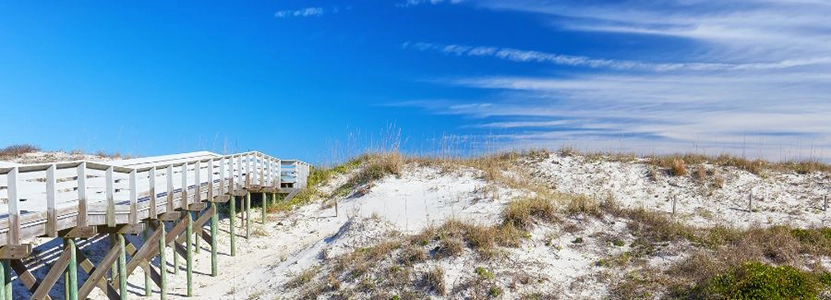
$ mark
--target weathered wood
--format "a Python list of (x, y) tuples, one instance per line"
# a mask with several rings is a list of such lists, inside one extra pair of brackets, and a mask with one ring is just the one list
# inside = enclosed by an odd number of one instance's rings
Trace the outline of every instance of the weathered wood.
[(77, 226), (84, 227), (88, 225), (87, 216), (88, 212), (88, 208), (86, 192), (86, 162), (82, 162), (77, 168), (77, 179), (78, 207)]
[(129, 218), (129, 223), (134, 224), (138, 223), (137, 200), (138, 202), (137, 179), (137, 170), (133, 169), (129, 174), (129, 190), (130, 188), (129, 196), (130, 194), (129, 203), (130, 207)]
[[(207, 242), (211, 245), (211, 276), (215, 278), (218, 274), (217, 250), (217, 238), (218, 216), (216, 203), (211, 203), (211, 209), (214, 213), (211, 214), (210, 236), (209, 236), (211, 240)], [(204, 233), (203, 236), (204, 239)]]
[(187, 273), (186, 271), (187, 283), (187, 296), (190, 297), (192, 296), (193, 280), (192, 282), (193, 262), (192, 240), (193, 238), (193, 225), (192, 227), (193, 220), (191, 214), (187, 214), (186, 239), (186, 251), (187, 249), (186, 263)]
[(114, 227), (104, 226), (97, 226), (97, 233), (116, 234), (125, 234), (136, 235), (141, 234), (144, 229), (146, 228), (144, 223), (138, 223), (136, 224), (124, 224), (118, 225)]
[(182, 179), (181, 198), (180, 197), (181, 204), (181, 208), (187, 211), (188, 205), (187, 197), (188, 193), (188, 182), (187, 177), (188, 165), (189, 164), (185, 163), (182, 165), (181, 174)]
[(167, 192), (166, 195), (167, 198), (166, 209), (167, 212), (171, 212), (174, 210), (173, 199), (173, 194), (174, 190), (173, 183), (174, 182), (173, 175), (173, 165), (168, 165), (166, 169)]
[(58, 230), (57, 227), (56, 195), (57, 192), (56, 187), (56, 176), (55, 178), (56, 165), (52, 163), (46, 172), (46, 192), (47, 208), (46, 231), (46, 235), (49, 237), (57, 237)]
[[(84, 271), (88, 274), (90, 279), (94, 271), (100, 267), (108, 270), (109, 266), (103, 266), (99, 265), (97, 268), (83, 253), (83, 251), (78, 251), (76, 254), (80, 262), (79, 264)], [(97, 287), (103, 291), (104, 291), (108, 298), (109, 299), (119, 299), (120, 297), (117, 291), (108, 284), (103, 280), (98, 280), (93, 288)], [(87, 283), (91, 280), (87, 279)]]
[(30, 254), (32, 249), (30, 243), (25, 245), (6, 245), (0, 246), (0, 259), (6, 260), (11, 259), (21, 259), (26, 258)]
[(168, 211), (158, 216), (159, 221), (174, 222), (180, 220), (182, 216), (182, 212), (180, 211)]
[(45, 299), (65, 270), (68, 267), (70, 258), (70, 253), (68, 250), (64, 250), (60, 256), (53, 264), (46, 276), (39, 282), (38, 286), (32, 295), (31, 299)]
[[(166, 289), (167, 284), (166, 277), (166, 254), (165, 252), (166, 248), (166, 244), (164, 239), (158, 238), (158, 250), (160, 274), (159, 279), (160, 297), (162, 300), (166, 299), (167, 294)], [(164, 223), (161, 223), (161, 226), (159, 226), (160, 236), (166, 236)]]
[[(15, 272), (18, 276), (18, 279), (27, 287), (30, 292), (35, 292), (38, 288), (40, 284), (34, 276), (20, 260), (10, 260), (11, 267)], [(6, 292), (7, 296), (11, 295), (11, 289), (7, 288)], [(47, 294), (43, 299), (51, 299)], [(10, 275), (7, 273), (6, 280), (10, 279)]]
[(250, 212), (251, 210), (251, 193), (247, 193), (245, 199), (246, 199), (245, 208), (245, 216), (246, 234), (245, 238), (248, 239), (250, 238), (251, 224)]
[(119, 292), (122, 300), (126, 300), (128, 295), (127, 288), (127, 277), (132, 271), (128, 274), (126, 267), (126, 259), (125, 238), (123, 234), (117, 234), (119, 252), (118, 265), (118, 272)]
[(149, 169), (148, 171), (149, 196), (149, 218), (154, 219), (157, 217), (157, 196), (155, 186), (156, 188), (156, 167), (154, 166)]
[(208, 161), (208, 185), (207, 198), (210, 202), (213, 198), (214, 196), (214, 174), (213, 170), (214, 168), (213, 159), (209, 160)]
[(201, 192), (201, 162), (197, 161), (195, 164), (194, 170), (195, 188), (193, 200), (192, 202), (194, 203), (198, 203), (200, 202)]
[(106, 191), (107, 208), (106, 211), (106, 222), (108, 226), (113, 227), (116, 225), (115, 212), (115, 206), (114, 197), (115, 189), (114, 191), (113, 167), (111, 166), (105, 171)]
[(11, 171), (7, 175), (8, 188), (7, 192), (9, 199), (8, 205), (9, 211), (8, 222), (9, 230), (7, 234), (7, 245), (20, 245), (20, 219), (19, 200), (20, 200), (18, 192), (19, 178), (19, 172), (18, 167), (13, 167)]
[(74, 239), (66, 239), (68, 247), (70, 254), (70, 260), (67, 272), (68, 278), (64, 279), (69, 281), (68, 285), (69, 289), (68, 294), (68, 300), (78, 300), (78, 280), (77, 276), (78, 272), (77, 267), (77, 248)]
[(229, 201), (231, 197), (232, 196), (226, 195), (221, 195), (217, 196), (214, 196), (212, 200), (209, 202), (218, 203), (225, 203)]
[(189, 211), (193, 211), (198, 212), (203, 210), (207, 207), (207, 203), (201, 202), (197, 203), (195, 203), (189, 204), (188, 208), (185, 210)]
[[(93, 290), (99, 283), (104, 282), (103, 279), (110, 267), (115, 263), (118, 258), (120, 251), (118, 247), (112, 247), (91, 273), (79, 290), (78, 295), (79, 299), (86, 299)], [(109, 291), (107, 294), (109, 299), (116, 299), (118, 298), (117, 291), (114, 298)]]
[(97, 226), (78, 226), (62, 231), (66, 233), (59, 234), (65, 238), (82, 238), (86, 239), (94, 236), (98, 234)]

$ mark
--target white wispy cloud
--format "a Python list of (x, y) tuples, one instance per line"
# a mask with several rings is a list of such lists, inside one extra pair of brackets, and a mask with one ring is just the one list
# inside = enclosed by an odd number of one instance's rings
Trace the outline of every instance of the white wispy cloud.
[[(301, 17), (316, 17), (323, 16), (326, 12), (324, 8), (318, 7), (309, 7), (296, 10), (283, 10), (275, 12), (274, 16), (278, 18)], [(332, 11), (337, 13), (337, 10)]]
[(402, 7), (409, 7), (421, 5), (425, 4), (434, 5), (447, 3), (448, 4), (457, 4), (462, 3), (466, 0), (408, 0), (404, 2), (398, 4), (395, 6)]
[(637, 60), (615, 59), (492, 46), (407, 42), (401, 46), (409, 50), (434, 52), (453, 57), (489, 58), (524, 63), (538, 63), (543, 70), (569, 65), (579, 71), (547, 76), (522, 76), (498, 74), (472, 77), (438, 77), (432, 83), (492, 91), (490, 96), (473, 100), (418, 101), (406, 104), (423, 108), (438, 114), (453, 114), (467, 117), (471, 127), (499, 130), (502, 138), (521, 145), (546, 146), (566, 144), (595, 149), (652, 152), (690, 151), (694, 148), (710, 153), (747, 151), (771, 159), (784, 158), (831, 157), (831, 22), (826, 21), (831, 12), (831, 2), (822, 1), (746, 0), (729, 1), (692, 0), (593, 2), (587, 5), (584, 1), (483, 0), (470, 3), (479, 8), (537, 14), (545, 20), (540, 26), (553, 26), (560, 30), (619, 35), (637, 35), (662, 39), (669, 38), (685, 40), (690, 46), (677, 52), (659, 54), (648, 48), (641, 48)]
[(681, 63), (657, 63), (627, 60), (601, 59), (582, 56), (568, 55), (536, 51), (484, 46), (472, 46), (451, 44), (447, 45), (422, 42), (405, 42), (401, 47), (427, 51), (435, 51), (450, 55), (465, 56), (491, 57), (519, 62), (543, 62), (561, 65), (595, 68), (605, 68), (621, 70), (636, 70), (661, 72), (682, 70), (701, 71), (734, 70), (755, 70), (788, 68), (822, 64), (831, 64), (831, 56), (823, 56), (800, 59), (789, 59), (772, 62), (734, 63), (689, 62)]

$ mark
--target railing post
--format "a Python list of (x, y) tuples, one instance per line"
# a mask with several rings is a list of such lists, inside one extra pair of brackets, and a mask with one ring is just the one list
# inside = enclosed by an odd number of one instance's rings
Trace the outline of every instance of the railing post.
[(170, 212), (174, 211), (173, 200), (174, 185), (173, 172), (174, 174), (173, 168), (173, 164), (166, 166), (166, 174), (167, 192), (166, 196), (167, 200), (166, 207), (166, 212)]
[(132, 169), (129, 174), (130, 188), (130, 196), (129, 203), (130, 207), (129, 222), (131, 224), (138, 224), (137, 204), (138, 196), (137, 173), (137, 169)]
[(154, 165), (148, 172), (149, 196), (149, 218), (154, 219), (158, 216), (157, 210), (157, 194), (155, 189), (156, 185), (156, 168)]
[(213, 195), (214, 193), (214, 173), (213, 175), (214, 163), (213, 158), (208, 161), (208, 186), (207, 197), (208, 201), (214, 201)]
[(243, 155), (239, 155), (237, 158), (237, 164), (238, 174), (237, 185), (234, 190), (241, 188), (243, 184), (243, 166), (242, 161)]
[(187, 194), (188, 186), (188, 179), (187, 181), (188, 173), (188, 165), (189, 164), (185, 163), (182, 165), (181, 172), (182, 187), (181, 190), (181, 202), (180, 202), (182, 210), (187, 210), (188, 208)]
[(114, 190), (114, 180), (113, 175), (114, 169), (111, 165), (105, 172), (106, 188), (107, 209), (106, 214), (106, 222), (109, 227), (116, 227), (115, 213)]
[(197, 161), (194, 166), (195, 190), (194, 196), (193, 203), (197, 203), (201, 202), (201, 184), (202, 186), (201, 177), (201, 162)]
[(78, 206), (78, 212), (77, 223), (79, 227), (84, 227), (88, 225), (87, 216), (88, 218), (88, 209), (86, 191), (86, 162), (82, 162), (77, 168), (77, 180)]
[(219, 195), (225, 195), (225, 182), (226, 178), (225, 173), (226, 175), (225, 168), (226, 160), (223, 156), (220, 160), (219, 167), (220, 165), (219, 172), (219, 178), (220, 176), (219, 185)]
[(52, 237), (57, 237), (57, 222), (56, 199), (56, 180), (55, 175), (56, 169), (56, 165), (52, 163), (49, 167), (46, 172), (46, 191), (47, 209), (46, 232), (47, 236)]

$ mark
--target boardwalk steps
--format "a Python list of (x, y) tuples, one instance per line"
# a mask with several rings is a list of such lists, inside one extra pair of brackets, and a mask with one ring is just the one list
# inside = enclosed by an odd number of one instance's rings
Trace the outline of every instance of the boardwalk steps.
[[(262, 222), (266, 223), (265, 208), (282, 194), (289, 200), (306, 186), (310, 165), (298, 160), (281, 160), (256, 151), (223, 156), (207, 152), (190, 153), (129, 160), (107, 163), (82, 161), (0, 167), (0, 201), (6, 200), (7, 205), (0, 207), (0, 231), (0, 265), (0, 300), (12, 299), (12, 271), (32, 295), (32, 299), (50, 299), (49, 293), (62, 275), (66, 279), (66, 299), (84, 299), (98, 288), (110, 299), (127, 299), (126, 280), (138, 267), (145, 271), (145, 291), (148, 297), (153, 284), (160, 289), (162, 300), (166, 297), (166, 271), (151, 262), (158, 256), (161, 266), (166, 266), (165, 248), (172, 247), (174, 264), (182, 257), (187, 267), (187, 296), (192, 295), (192, 272), (193, 246), (203, 240), (211, 249), (211, 276), (217, 276), (217, 244), (218, 204), (226, 203), (229, 208), (230, 256), (236, 256), (236, 220), (241, 217), (246, 228), (245, 239), (250, 236), (251, 193), (257, 193), (262, 200)], [(62, 238), (64, 245), (47, 274), (37, 279), (22, 261), (33, 251), (30, 241), (38, 237)], [(77, 246), (78, 241), (107, 235), (113, 245), (97, 265), (93, 264)], [(140, 244), (129, 236), (150, 232)], [(81, 271), (88, 279), (82, 283), (77, 280)], [(236, 206), (238, 201), (243, 206), (239, 217)], [(203, 229), (208, 223), (210, 230)]]

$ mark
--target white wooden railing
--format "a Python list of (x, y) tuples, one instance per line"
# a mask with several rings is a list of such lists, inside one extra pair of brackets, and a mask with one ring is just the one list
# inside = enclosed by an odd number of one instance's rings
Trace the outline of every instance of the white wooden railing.
[(310, 170), (310, 164), (297, 160), (282, 160), (257, 152), (248, 152), (223, 156), (207, 152), (197, 152), (192, 154), (163, 156), (106, 163), (102, 162), (80, 161), (11, 166), (0, 168), (0, 202), (5, 201), (7, 205), (0, 205), (0, 244), (4, 241), (10, 245), (19, 245), (21, 240), (39, 236), (57, 236), (58, 232), (76, 226), (134, 224), (145, 218), (154, 218), (158, 215), (236, 191), (253, 188), (264, 189), (275, 192), (305, 187)]

